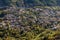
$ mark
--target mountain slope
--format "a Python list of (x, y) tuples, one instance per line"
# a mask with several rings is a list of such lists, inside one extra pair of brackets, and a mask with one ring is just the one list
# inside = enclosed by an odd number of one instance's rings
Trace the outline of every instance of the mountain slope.
[[(1, 6), (6, 5), (4, 6), (11, 5), (11, 4), (19, 7), (27, 7), (40, 6), (60, 6), (60, 2), (59, 4), (60, 0), (0, 0), (0, 8)], [(3, 4), (3, 5), (2, 5), (2, 4)]]
[[(22, 5), (24, 4), (25, 5), (25, 7), (33, 7), (33, 6), (56, 6), (57, 5), (57, 0), (22, 0), (22, 3), (21, 0), (17, 1), (16, 4), (18, 4), (18, 7), (19, 5), (22, 4)], [(19, 4), (19, 3), (21, 3)], [(19, 1), (20, 1), (20, 2)]]

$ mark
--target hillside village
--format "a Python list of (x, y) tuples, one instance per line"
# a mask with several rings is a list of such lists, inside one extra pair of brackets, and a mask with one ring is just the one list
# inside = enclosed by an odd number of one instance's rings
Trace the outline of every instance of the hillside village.
[(60, 0), (0, 0), (0, 40), (60, 40)]
[[(59, 31), (60, 31), (59, 27), (60, 29), (60, 8), (58, 7), (41, 7), (27, 8), (21, 8), (15, 7), (11, 7), (3, 10), (0, 10), (0, 15), (3, 15), (1, 16), (0, 17), (0, 39), (3, 40), (45, 40), (43, 39), (50, 40), (58, 40), (59, 39), (60, 40), (60, 35), (59, 37), (60, 33)], [(38, 37), (38, 35), (39, 35), (39, 36)], [(47, 36), (47, 37), (46, 38), (46, 36)]]

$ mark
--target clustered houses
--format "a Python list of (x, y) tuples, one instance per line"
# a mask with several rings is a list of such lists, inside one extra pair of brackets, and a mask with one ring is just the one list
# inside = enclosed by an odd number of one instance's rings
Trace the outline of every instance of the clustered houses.
[(8, 24), (10, 27), (16, 27), (20, 26), (19, 21), (18, 17), (17, 19), (13, 14), (6, 14), (8, 15), (4, 15), (6, 16), (4, 17), (2, 22), (0, 22), (1, 27), (2, 25), (7, 27)]
[[(25, 26), (29, 27), (28, 26), (32, 26), (34, 24), (42, 25), (43, 27), (47, 27), (47, 26), (52, 28), (52, 27), (56, 27), (60, 19), (60, 18), (59, 18), (60, 16), (56, 16), (59, 15), (59, 12), (56, 11), (55, 13), (53, 10), (50, 10), (50, 9), (44, 9), (44, 10), (42, 8), (31, 8), (29, 9), (28, 7), (26, 10), (25, 8), (16, 9), (11, 7), (10, 9), (4, 10), (4, 12), (7, 12), (8, 11), (8, 12), (11, 12), (5, 15), (3, 18), (3, 25), (6, 25), (9, 24), (10, 25), (10, 27), (21, 27), (21, 28)], [(0, 25), (2, 25), (2, 23)], [(21, 26), (23, 26), (21, 27)], [(12, 10), (13, 9), (13, 10)]]

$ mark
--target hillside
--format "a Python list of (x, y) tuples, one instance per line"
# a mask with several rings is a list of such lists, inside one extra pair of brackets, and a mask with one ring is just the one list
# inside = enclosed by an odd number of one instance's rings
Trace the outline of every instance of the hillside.
[(0, 40), (60, 40), (60, 0), (0, 0)]
[(0, 0), (1, 4), (0, 2), (0, 6), (4, 6), (2, 5), (6, 6), (10, 5), (10, 6), (14, 5), (20, 7), (28, 7), (41, 6), (60, 6), (60, 2), (59, 4), (60, 0)]
[(43, 6), (45, 7), (35, 8), (18, 8), (10, 7), (8, 10), (8, 8), (5, 10), (0, 10), (0, 40), (58, 40), (59, 39), (60, 40), (60, 7), (47, 7)]

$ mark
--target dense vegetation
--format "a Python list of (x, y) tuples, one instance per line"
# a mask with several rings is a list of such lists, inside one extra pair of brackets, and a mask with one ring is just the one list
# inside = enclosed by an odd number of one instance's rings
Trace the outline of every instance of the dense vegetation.
[[(60, 6), (60, 2), (59, 4), (60, 0), (0, 0), (1, 3), (2, 1), (3, 5), (7, 6), (12, 5), (14, 5), (20, 7), (28, 7), (41, 6)], [(2, 4), (0, 5), (2, 6)]]
[(0, 40), (58, 40), (59, 39), (60, 40), (60, 31), (59, 33), (60, 30), (59, 29), (54, 31), (52, 30), (47, 29), (43, 28), (42, 27), (37, 25), (33, 25), (33, 27), (32, 25), (30, 29), (29, 27), (27, 28), (26, 26), (26, 30), (22, 30), (19, 28), (14, 28), (16, 27), (12, 28), (8, 26), (6, 30), (3, 26), (0, 26)]

